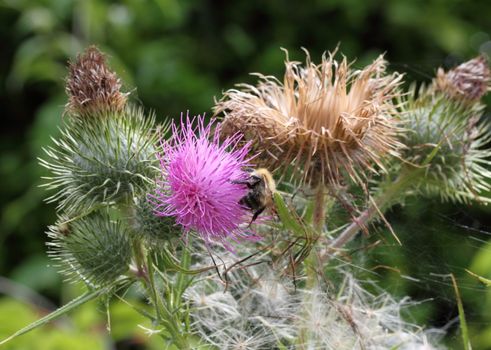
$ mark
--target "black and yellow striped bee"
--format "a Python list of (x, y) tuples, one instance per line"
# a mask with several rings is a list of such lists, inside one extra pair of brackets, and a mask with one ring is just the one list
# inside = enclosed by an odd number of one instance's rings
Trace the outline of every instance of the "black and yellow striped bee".
[(251, 173), (248, 178), (244, 180), (234, 180), (233, 183), (238, 184), (246, 185), (249, 190), (247, 194), (240, 199), (239, 203), (250, 209), (253, 213), (251, 223), (255, 221), (260, 214), (266, 209), (274, 210), (274, 202), (273, 195), (276, 190), (275, 182), (271, 173), (266, 168), (260, 168), (258, 169), (251, 169), (247, 172)]

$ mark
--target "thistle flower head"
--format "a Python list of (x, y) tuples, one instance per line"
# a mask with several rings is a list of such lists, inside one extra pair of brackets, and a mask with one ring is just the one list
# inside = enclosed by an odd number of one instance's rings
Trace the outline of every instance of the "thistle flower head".
[(373, 63), (361, 70), (353, 70), (345, 57), (341, 62), (334, 60), (333, 53), (322, 58), (321, 64), (314, 65), (307, 54), (306, 65), (286, 60), (286, 71), (282, 83), (272, 77), (259, 75), (260, 80), (257, 86), (240, 85), (241, 90), (233, 89), (226, 92), (224, 98), (215, 106), (215, 112), (224, 114), (223, 128), (226, 133), (232, 134), (240, 130), (245, 136), (245, 140), (253, 140), (253, 148), (259, 151), (263, 151), (262, 156), (269, 166), (289, 166), (293, 161), (296, 169), (303, 168), (303, 175), (300, 182), (313, 184), (319, 181), (326, 183), (338, 183), (345, 172), (356, 181), (361, 181), (360, 169), (376, 172), (375, 164), (382, 168), (382, 157), (388, 154), (397, 155), (400, 144), (397, 140), (398, 125), (395, 116), (396, 110), (392, 100), (399, 95), (398, 89), (402, 76), (396, 73), (389, 75), (385, 74), (385, 62), (382, 57), (377, 58)]
[(435, 81), (436, 88), (441, 91), (456, 99), (472, 102), (479, 100), (483, 96), (490, 90), (491, 76), (491, 72), (489, 68), (487, 59), (483, 54), (473, 59), (463, 63), (447, 72), (440, 68), (437, 73)]
[[(175, 216), (176, 223), (182, 226), (185, 232), (196, 231), (206, 242), (213, 241), (219, 241), (228, 246), (227, 238), (235, 239), (241, 236), (245, 236), (245, 232), (239, 227), (246, 220), (244, 208), (239, 204), (240, 199), (246, 194), (247, 188), (232, 181), (245, 178), (246, 174), (242, 169), (250, 164), (246, 158), (249, 151), (249, 144), (242, 147), (237, 146), (241, 136), (237, 134), (227, 138), (223, 142), (219, 142), (220, 128), (219, 124), (212, 133), (211, 129), (213, 121), (205, 126), (203, 117), (181, 119), (180, 130), (176, 124), (172, 124), (173, 138), (168, 142), (162, 141), (162, 151), (159, 156), (163, 179), (159, 182), (156, 194), (149, 196), (155, 207), (155, 213), (160, 216)], [(194, 120), (198, 121), (197, 126), (193, 127)]]
[(120, 91), (121, 87), (121, 83), (116, 74), (107, 68), (105, 57), (95, 46), (90, 46), (86, 51), (78, 56), (76, 62), (69, 64), (69, 74), (66, 81), (66, 91), (69, 97), (69, 101), (66, 106), (67, 112), (77, 115), (90, 115), (94, 113), (107, 112), (107, 111), (114, 112), (121, 111), (125, 106), (128, 94)]

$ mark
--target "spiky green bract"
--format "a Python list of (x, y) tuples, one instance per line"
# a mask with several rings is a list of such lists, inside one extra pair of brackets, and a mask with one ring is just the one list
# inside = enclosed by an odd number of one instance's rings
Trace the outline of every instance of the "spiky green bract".
[(54, 225), (49, 227), (48, 236), (52, 239), (48, 244), (48, 253), (57, 263), (61, 271), (69, 281), (77, 281), (81, 280), (93, 287), (109, 285), (115, 282), (128, 270), (131, 259), (132, 253), (128, 229), (119, 221), (113, 221), (107, 214), (95, 213), (73, 222)]
[(439, 195), (441, 199), (459, 202), (466, 202), (473, 200), (487, 202), (491, 200), (481, 195), (485, 191), (490, 189), (491, 172), (489, 170), (491, 151), (490, 147), (491, 135), (489, 124), (481, 120), (483, 107), (480, 103), (466, 104), (450, 99), (441, 93), (430, 93), (423, 87), (417, 94), (414, 88), (409, 94), (404, 115), (409, 131), (405, 141), (407, 148), (404, 158), (407, 162), (406, 166), (419, 168), (419, 175), (416, 179), (415, 184), (418, 190), (427, 195)]
[(157, 136), (154, 126), (154, 116), (145, 117), (142, 108), (128, 107), (122, 112), (105, 112), (96, 118), (77, 119), (71, 118), (68, 122), (66, 128), (62, 130), (60, 139), (54, 140), (54, 145), (45, 149), (48, 158), (40, 160), (41, 164), (51, 172), (51, 176), (46, 178), (49, 182), (44, 186), (58, 191), (48, 199), (49, 202), (58, 202), (58, 208), (69, 214), (84, 212), (90, 210), (96, 205), (103, 205), (124, 200), (144, 191), (146, 185), (151, 184), (159, 171), (156, 166), (155, 147)]
[(182, 229), (178, 226), (176, 224), (174, 217), (160, 217), (155, 215), (153, 206), (148, 201), (144, 195), (136, 201), (133, 210), (132, 224), (135, 235), (139, 238), (143, 238), (147, 244), (153, 247), (158, 247), (163, 245), (167, 242), (182, 236)]

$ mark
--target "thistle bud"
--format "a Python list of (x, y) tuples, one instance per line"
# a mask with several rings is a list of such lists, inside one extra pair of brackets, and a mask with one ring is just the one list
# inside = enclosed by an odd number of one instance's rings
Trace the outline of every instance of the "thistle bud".
[(120, 115), (113, 118), (106, 118), (87, 120), (77, 120), (61, 132), (60, 140), (54, 140), (54, 145), (46, 149), (46, 158), (39, 162), (50, 171), (51, 175), (45, 178), (48, 182), (45, 187), (58, 191), (47, 200), (58, 203), (58, 208), (69, 215), (91, 210), (94, 206), (125, 202), (140, 194), (145, 193), (148, 186), (152, 185), (159, 171), (156, 166), (155, 145), (157, 141), (157, 134), (155, 130), (154, 116), (146, 117), (141, 109), (126, 107)]
[(48, 244), (50, 256), (55, 260), (62, 273), (71, 281), (81, 280), (92, 286), (108, 285), (114, 282), (128, 270), (131, 259), (131, 248), (127, 228), (117, 221), (111, 221), (107, 214), (95, 214), (68, 224), (63, 223), (49, 227), (48, 235), (52, 240)]
[(417, 180), (417, 188), (422, 194), (439, 196), (443, 200), (448, 200), (467, 203), (472, 200), (484, 202), (490, 201), (481, 194), (490, 190), (491, 173), (488, 169), (491, 152), (489, 145), (489, 125), (482, 120), (483, 105), (476, 103), (468, 104), (459, 99), (449, 98), (447, 94), (435, 93), (434, 87), (422, 88), (418, 93), (415, 89), (409, 93), (403, 116), (406, 118), (406, 124), (411, 131), (406, 136), (405, 141), (407, 146), (404, 157), (408, 164), (416, 165), (420, 169), (421, 173)]
[(437, 76), (435, 80), (436, 89), (445, 93), (453, 98), (470, 102), (477, 101), (483, 97), (490, 89), (491, 75), (487, 60), (483, 55), (482, 55), (463, 63), (447, 72), (440, 68), (437, 73)]
[(153, 166), (156, 161), (154, 146), (157, 142), (154, 114), (146, 117), (142, 109), (126, 104), (126, 94), (120, 92), (121, 84), (119, 78), (107, 68), (104, 55), (96, 48), (92, 46), (79, 56), (76, 62), (70, 65), (66, 88), (69, 98), (66, 109), (70, 115), (76, 116), (67, 122), (59, 140), (54, 140), (54, 145), (46, 149), (47, 159), (40, 160), (41, 164), (51, 172), (46, 187), (57, 191), (48, 201), (58, 202), (58, 208), (63, 210), (68, 215), (89, 210), (98, 205), (107, 205), (129, 200), (145, 190), (145, 186), (153, 182), (159, 169)]
[(155, 215), (153, 205), (148, 201), (146, 197), (143, 197), (134, 205), (133, 228), (136, 234), (144, 239), (150, 246), (157, 247), (161, 246), (164, 243), (175, 238), (181, 237), (183, 233), (182, 229), (177, 225), (173, 217), (160, 217)]
[(78, 56), (76, 62), (69, 64), (69, 73), (66, 82), (66, 90), (69, 100), (66, 106), (67, 113), (75, 115), (86, 116), (108, 112), (120, 112), (125, 106), (128, 94), (120, 92), (121, 86), (121, 81), (115, 73), (108, 69), (105, 57), (95, 46), (91, 46), (83, 53)]

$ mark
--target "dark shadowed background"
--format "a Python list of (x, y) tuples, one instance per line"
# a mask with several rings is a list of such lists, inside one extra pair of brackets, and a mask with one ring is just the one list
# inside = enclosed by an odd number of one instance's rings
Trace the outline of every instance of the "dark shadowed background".
[[(191, 114), (210, 113), (215, 98), (220, 98), (221, 92), (240, 82), (256, 82), (250, 71), (282, 77), (285, 54), (280, 48), (288, 49), (291, 59), (304, 60), (303, 46), (309, 51), (314, 62), (319, 62), (322, 53), (340, 45), (340, 51), (360, 67), (383, 52), (390, 63), (389, 69), (405, 72), (407, 81), (428, 82), (439, 65), (447, 68), (482, 53), (491, 55), (491, 2), (456, 0), (406, 0), (228, 1), (128, 0), (122, 1), (85, 0), (1, 0), (0, 5), (0, 100), (2, 124), (0, 142), (0, 269), (0, 289), (0, 338), (78, 293), (76, 287), (64, 285), (55, 270), (50, 267), (45, 251), (45, 229), (55, 221), (54, 206), (43, 202), (47, 192), (39, 187), (44, 172), (37, 161), (52, 136), (57, 136), (65, 101), (64, 86), (67, 60), (72, 59), (90, 44), (95, 44), (108, 55), (110, 64), (122, 78), (126, 91), (131, 91), (133, 99), (156, 111), (159, 118), (176, 117), (189, 110)], [(491, 278), (490, 210), (481, 206), (466, 207), (413, 198), (403, 207), (396, 207), (387, 215), (403, 243), (402, 247), (384, 244), (364, 253), (366, 266), (374, 272), (371, 276), (396, 296), (408, 295), (417, 300), (430, 300), (413, 309), (412, 317), (417, 324), (447, 328), (448, 334), (444, 342), (451, 348), (461, 348), (455, 298), (446, 274), (453, 273), (457, 276), (463, 297), (474, 349), (491, 349), (491, 290), (487, 290), (465, 272), (466, 268)], [(141, 319), (122, 305), (113, 306), (113, 336), (105, 335), (105, 314), (92, 305), (76, 312), (71, 319), (13, 343), (11, 349), (157, 349), (159, 342), (145, 336), (144, 331), (135, 326)], [(375, 237), (384, 236), (384, 232), (374, 232)]]

